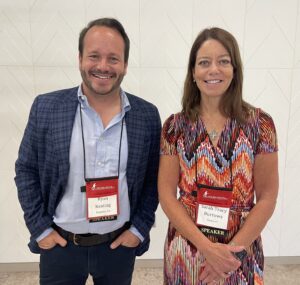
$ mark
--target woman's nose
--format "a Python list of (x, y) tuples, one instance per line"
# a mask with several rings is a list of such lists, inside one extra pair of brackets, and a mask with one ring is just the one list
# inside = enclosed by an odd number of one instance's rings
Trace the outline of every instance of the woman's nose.
[(210, 71), (212, 73), (219, 73), (220, 69), (219, 71), (219, 66), (217, 62), (213, 61), (210, 66), (209, 72)]

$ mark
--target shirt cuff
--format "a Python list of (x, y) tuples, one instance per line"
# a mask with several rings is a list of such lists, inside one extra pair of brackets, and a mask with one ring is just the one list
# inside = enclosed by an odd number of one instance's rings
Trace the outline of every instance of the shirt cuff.
[(144, 240), (144, 238), (134, 226), (131, 226), (129, 229), (130, 233), (131, 232), (140, 239), (141, 242), (145, 241)]
[(40, 241), (51, 233), (54, 229), (53, 228), (49, 228), (45, 230), (41, 235), (36, 238), (36, 241), (39, 242)]

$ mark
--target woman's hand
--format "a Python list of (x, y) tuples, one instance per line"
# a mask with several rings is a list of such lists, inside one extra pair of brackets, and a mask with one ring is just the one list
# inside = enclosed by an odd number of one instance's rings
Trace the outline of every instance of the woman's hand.
[(200, 276), (200, 279), (204, 282), (202, 283), (207, 283), (207, 285), (211, 285), (215, 284), (221, 280), (223, 280), (229, 277), (234, 271), (229, 272), (227, 273), (223, 273), (221, 276), (217, 274), (217, 273), (214, 269), (209, 263), (205, 261), (202, 265), (203, 269), (204, 268)]
[(237, 260), (231, 252), (239, 252), (245, 248), (241, 246), (233, 246), (225, 244), (217, 243), (212, 243), (210, 247), (206, 249), (203, 253), (206, 259), (204, 265), (204, 269), (200, 276), (200, 280), (207, 283), (214, 281), (212, 280), (218, 281), (216, 280), (227, 278), (229, 272), (236, 271), (240, 267), (241, 263), (238, 259)]
[(212, 284), (213, 284), (221, 279), (222, 277), (219, 276), (219, 275), (210, 264), (205, 261), (201, 266), (204, 268), (201, 274), (200, 275), (200, 279), (203, 283)]

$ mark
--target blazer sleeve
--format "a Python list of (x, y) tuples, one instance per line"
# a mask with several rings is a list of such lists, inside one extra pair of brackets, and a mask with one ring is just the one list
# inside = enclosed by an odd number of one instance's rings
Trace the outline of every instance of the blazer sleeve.
[(43, 231), (51, 226), (52, 222), (52, 217), (48, 215), (45, 206), (42, 195), (38, 161), (39, 153), (39, 132), (38, 119), (39, 97), (37, 97), (34, 101), (32, 105), (27, 125), (25, 129), (24, 135), (20, 145), (18, 156), (15, 166), (15, 173), (16, 171), (15, 181), (17, 188), (19, 201), (24, 212), (24, 216), (25, 222), (31, 234), (32, 238), (37, 238)]
[(131, 221), (132, 223), (142, 235), (145, 238), (143, 242), (140, 246), (137, 255), (141, 255), (143, 253), (148, 249), (149, 245), (149, 233), (154, 223), (155, 219), (155, 212), (157, 208), (158, 204), (157, 177), (158, 179), (159, 154), (160, 144), (161, 126), (161, 122), (160, 117), (158, 111), (156, 107), (154, 107), (154, 111), (152, 113), (151, 119), (147, 120), (149, 124), (146, 132), (150, 132), (150, 140), (148, 156), (146, 157), (147, 161), (146, 173), (145, 174), (142, 192), (139, 201), (136, 211)]

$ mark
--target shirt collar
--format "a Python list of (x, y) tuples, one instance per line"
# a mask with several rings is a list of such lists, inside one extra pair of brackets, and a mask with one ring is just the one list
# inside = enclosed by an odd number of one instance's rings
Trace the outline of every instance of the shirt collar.
[[(122, 105), (121, 112), (122, 116), (128, 111), (131, 109), (131, 106), (128, 98), (124, 90), (122, 89), (120, 89), (120, 94)], [(77, 92), (78, 100), (82, 107), (83, 108), (91, 108), (88, 102), (87, 97), (83, 94), (82, 87), (81, 85), (80, 85)]]

